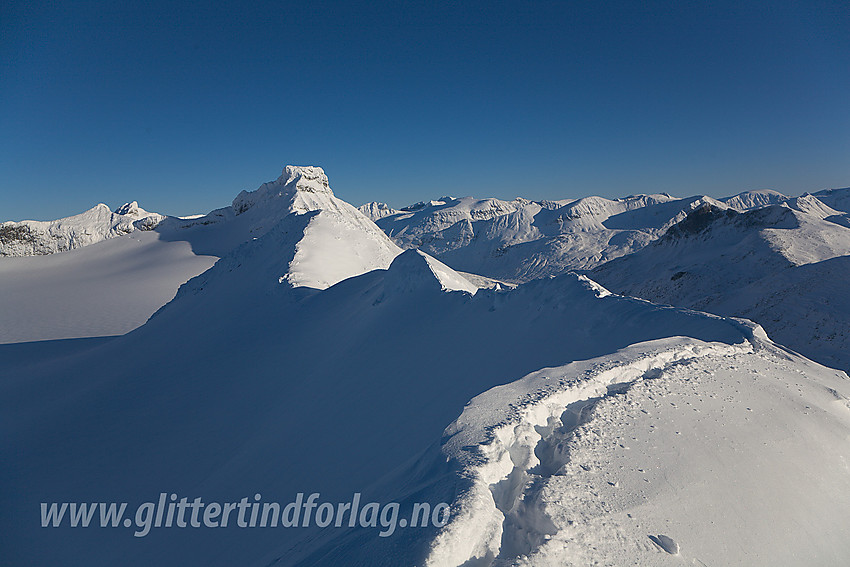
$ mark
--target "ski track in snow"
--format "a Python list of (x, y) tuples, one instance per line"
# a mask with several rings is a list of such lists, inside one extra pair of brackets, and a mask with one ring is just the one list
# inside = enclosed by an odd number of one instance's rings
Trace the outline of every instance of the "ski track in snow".
[[(775, 347), (757, 327), (754, 336), (740, 345), (709, 344), (689, 339), (669, 339), (630, 347), (610, 357), (541, 370), (507, 386), (497, 387), (475, 398), (447, 433), (451, 436), (443, 451), (460, 462), (472, 486), (454, 505), (453, 521), (435, 540), (426, 565), (526, 566), (635, 565), (797, 565), (800, 556), (809, 556), (807, 564), (840, 565), (848, 552), (841, 550), (849, 526), (841, 510), (850, 503), (846, 441), (850, 424), (846, 374), (824, 369), (824, 381), (840, 386), (845, 395), (826, 385), (805, 385), (799, 382), (800, 371), (781, 347)], [(834, 418), (844, 424), (835, 437), (822, 438), (809, 433), (812, 421)], [(800, 468), (835, 449), (815, 478)], [(703, 485), (726, 486), (730, 496), (704, 494), (693, 488)], [(487, 422), (511, 399), (508, 419), (494, 425)], [(695, 438), (713, 439), (700, 451), (687, 441)], [(813, 387), (822, 405), (815, 407), (806, 391)], [(814, 495), (801, 487), (814, 482), (821, 489)], [(716, 508), (715, 499), (730, 503), (732, 510)], [(764, 445), (778, 450), (759, 448), (764, 454), (751, 454), (752, 448)], [(788, 534), (804, 532), (805, 544)], [(772, 402), (762, 392), (773, 391)]]
[[(509, 385), (495, 388), (473, 399), (456, 423), (448, 428), (451, 438), (443, 448), (450, 456), (471, 446), (481, 459), (460, 457), (473, 463), (466, 471), (475, 484), (465, 499), (454, 504), (461, 511), (436, 541), (426, 564), (434, 567), (446, 565), (511, 565), (520, 557), (528, 555), (557, 530), (538, 503), (530, 504), (539, 494), (546, 482), (568, 464), (586, 466), (570, 459), (566, 444), (577, 429), (589, 421), (596, 405), (609, 397), (621, 395), (639, 381), (655, 379), (672, 366), (708, 356), (726, 356), (753, 351), (749, 342), (739, 345), (709, 344), (691, 339), (657, 341), (626, 349), (616, 356), (600, 361), (577, 362), (556, 368), (543, 369)], [(527, 392), (510, 405), (510, 416), (505, 423), (481, 426), (487, 419), (486, 414), (521, 390)], [(490, 439), (484, 443), (469, 438), (483, 433)], [(484, 505), (479, 501), (488, 491), (490, 496)]]

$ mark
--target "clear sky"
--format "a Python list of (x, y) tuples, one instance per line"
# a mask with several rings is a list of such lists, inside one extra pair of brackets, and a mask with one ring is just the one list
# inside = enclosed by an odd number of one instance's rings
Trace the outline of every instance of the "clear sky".
[(214, 2), (2, 0), (0, 16), (0, 219), (54, 218), (80, 212), (102, 201), (114, 207), (134, 198), (146, 209), (171, 214), (201, 213), (228, 204), (237, 193), (277, 177), (285, 164), (323, 166), (337, 195), (357, 205), (374, 199), (398, 206), (443, 195), (549, 198), (662, 192), (723, 196), (749, 189), (770, 188), (791, 194), (850, 185), (850, 4), (846, 1), (757, 1), (417, 2)]

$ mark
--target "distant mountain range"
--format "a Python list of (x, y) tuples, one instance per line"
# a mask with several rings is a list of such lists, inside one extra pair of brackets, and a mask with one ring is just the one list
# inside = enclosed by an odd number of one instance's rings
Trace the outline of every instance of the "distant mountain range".
[(676, 199), (666, 194), (633, 196), (613, 200), (594, 197), (561, 201), (500, 200), (444, 197), (395, 211), (377, 202), (360, 207), (402, 248), (420, 248), (459, 270), (516, 283), (577, 270), (614, 292), (662, 303), (757, 320), (775, 339), (824, 364), (850, 370), (850, 275), (845, 264), (850, 248), (850, 187), (790, 197), (771, 190), (750, 191), (720, 200), (705, 196)]

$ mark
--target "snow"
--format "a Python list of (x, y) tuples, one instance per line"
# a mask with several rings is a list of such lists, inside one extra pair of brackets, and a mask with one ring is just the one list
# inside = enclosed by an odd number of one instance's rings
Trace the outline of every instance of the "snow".
[(0, 224), (0, 256), (26, 256), (51, 254), (85, 246), (110, 238), (130, 233), (136, 230), (150, 230), (157, 226), (165, 217), (156, 213), (150, 213), (139, 207), (137, 201), (122, 205), (113, 213), (106, 204), (101, 203), (81, 214), (52, 221), (36, 221), (26, 220), (18, 222), (9, 221)]
[(305, 229), (304, 236), (299, 243), (285, 279), (292, 285), (324, 289), (345, 279), (376, 269), (386, 268), (401, 250), (361, 212), (349, 204), (334, 197), (321, 168), (307, 168), (307, 173), (314, 175), (305, 182), (305, 169), (297, 171), (289, 165), (285, 173), (290, 175), (289, 185), (295, 184), (297, 189), (291, 207), (296, 214), (319, 211)]
[(848, 296), (846, 260), (850, 250), (850, 229), (787, 207), (774, 205), (742, 213), (711, 208), (699, 209), (653, 244), (637, 252), (593, 269), (588, 275), (612, 291), (664, 303), (708, 311), (722, 315), (732, 315), (750, 318), (762, 324), (770, 335), (784, 344), (822, 363), (850, 370), (850, 349), (846, 329), (850, 311), (844, 298)]
[[(763, 323), (778, 340), (824, 363), (850, 370), (844, 321), (848, 315), (842, 298), (850, 294), (849, 282), (838, 258), (850, 255), (850, 200), (850, 189), (834, 189), (791, 198), (773, 190), (748, 191), (719, 200), (704, 196), (677, 199), (665, 194), (608, 199), (593, 197), (555, 202), (537, 202), (520, 199), (503, 203), (501, 214), (477, 221), (465, 211), (489, 200), (468, 198), (457, 200), (442, 198), (439, 205), (417, 204), (410, 212), (381, 217), (377, 222), (402, 248), (417, 247), (457, 270), (513, 284), (576, 270), (598, 279), (614, 291), (674, 305), (751, 318)], [(704, 234), (694, 225), (678, 240), (670, 238), (689, 223), (676, 226), (695, 210), (730, 211), (728, 215), (700, 221), (713, 226)]]
[[(846, 211), (813, 195), (760, 206), (764, 192), (723, 201), (697, 196), (678, 200), (666, 194), (540, 202), (442, 197), (378, 217), (380, 206), (357, 209), (335, 197), (322, 168), (287, 166), (278, 179), (239, 194), (230, 205), (196, 218), (165, 218), (151, 231), (137, 231), (69, 251), (38, 257), (0, 259), (0, 330), (11, 344), (0, 344), (0, 455), (0, 473), (4, 559), (9, 564), (166, 565), (643, 565), (838, 565), (850, 563), (847, 512), (850, 503), (850, 378), (787, 349), (813, 353), (828, 363), (846, 361), (848, 228), (830, 219)], [(146, 538), (134, 538), (131, 530), (42, 528), (32, 519), (40, 502), (146, 502), (163, 492), (226, 502), (261, 493), (264, 501), (290, 502), (296, 492), (320, 492), (324, 501), (343, 502), (359, 491), (366, 501), (451, 503), (451, 517), (444, 527), (400, 529), (384, 539), (371, 529), (155, 529)], [(653, 294), (681, 307), (647, 302)], [(751, 313), (756, 322), (725, 316)], [(686, 308), (716, 309), (718, 316)], [(599, 267), (582, 275), (569, 269)]]
[(474, 295), (478, 289), (478, 287), (452, 269), (428, 255), (418, 250), (409, 250), (397, 256), (390, 267), (387, 275), (394, 291), (414, 291), (424, 287), (437, 287), (443, 291), (462, 291)]
[[(285, 221), (300, 216), (310, 216), (295, 245), (293, 257), (279, 281), (285, 282), (294, 287), (308, 287), (324, 289), (342, 280), (376, 269), (388, 267), (393, 258), (401, 252), (380, 230), (359, 211), (347, 203), (334, 197), (323, 171), (319, 168), (297, 168), (288, 165), (283, 176), (275, 183), (265, 185), (258, 190), (256, 200), (269, 199), (269, 194), (287, 197), (282, 201), (288, 205)], [(243, 193), (234, 202), (234, 208), (244, 207), (244, 198), (250, 196)]]
[(414, 205), (394, 215), (384, 215), (375, 222), (403, 248), (419, 248), (457, 269), (497, 279), (518, 282), (561, 273), (570, 269), (586, 269), (641, 248), (696, 207), (707, 202), (723, 207), (720, 203), (708, 197), (697, 197), (679, 200), (665, 194), (632, 196), (614, 200), (594, 197), (572, 200), (535, 202), (519, 198), (511, 202), (492, 199), (450, 198)]
[(767, 189), (760, 190), (748, 191), (740, 193), (732, 197), (721, 199), (728, 207), (741, 212), (770, 205), (776, 205), (781, 204), (789, 200), (788, 197), (779, 192)]
[(794, 209), (822, 219), (828, 219), (836, 215), (841, 215), (842, 213), (831, 208), (826, 205), (821, 201), (812, 195), (805, 195), (789, 199), (785, 202), (789, 207)]
[(246, 243), (263, 238), (271, 233), (278, 233), (268, 238), (276, 240), (279, 250), (268, 249), (264, 252), (269, 269), (276, 270), (275, 280), (291, 286), (324, 289), (344, 279), (380, 268), (386, 268), (401, 250), (361, 212), (349, 204), (335, 197), (323, 170), (317, 166), (290, 166), (285, 168), (279, 178), (251, 192), (243, 191), (234, 199), (230, 207), (213, 211), (206, 216), (186, 221), (174, 221), (163, 224), (160, 230), (172, 239), (190, 241), (196, 253), (224, 256), (237, 254), (236, 265), (240, 262), (238, 249)]
[(194, 255), (186, 242), (169, 242), (159, 239), (157, 233), (150, 231), (137, 231), (127, 235), (116, 237), (82, 248), (50, 255), (0, 259), (0, 343), (4, 343), (115, 335), (123, 334), (141, 325), (159, 308), (173, 298), (180, 284), (211, 267), (217, 258), (210, 256)]
[(390, 208), (386, 203), (376, 202), (371, 202), (360, 206), (358, 209), (369, 218), (373, 221), (376, 221), (383, 217), (397, 214), (400, 211)]
[(353, 207), (347, 212), (352, 213), (349, 217), (338, 216), (324, 211), (313, 218), (305, 229), (304, 236), (298, 244), (295, 255), (284, 278), (293, 287), (303, 286), (324, 289), (345, 279), (376, 269), (387, 267), (400, 250), (379, 231), (369, 226), (370, 232), (366, 232), (360, 225), (361, 219), (353, 216)]
[[(72, 358), (43, 359), (1, 374), (3, 424), (14, 424), (16, 434), (3, 437), (3, 452), (17, 456), (0, 467), (0, 481), (17, 487), (3, 520), (25, 513), (38, 500), (142, 501), (171, 488), (208, 495), (260, 493), (283, 500), (297, 490), (318, 491), (334, 499), (359, 490), (388, 500), (392, 491), (373, 484), (432, 445), (469, 399), (495, 385), (507, 383), (540, 368), (601, 355), (645, 339), (696, 334), (702, 340), (740, 342), (740, 329), (720, 319), (657, 307), (645, 302), (602, 294), (587, 281), (570, 276), (526, 284), (511, 291), (445, 292), (422, 255), (417, 265), (398, 264), (348, 279), (320, 292), (280, 286), (252, 260), (250, 248), (257, 245), (260, 259), (270, 241), (265, 237), (246, 243), (241, 266), (216, 264), (202, 290), (182, 292), (142, 327)], [(130, 537), (105, 531), (50, 531), (52, 546), (38, 546), (46, 531), (27, 523), (2, 527), (17, 544), (14, 550), (39, 563), (85, 553), (90, 564), (129, 563), (265, 564), (311, 534), (307, 531), (263, 532), (160, 533), (140, 547)], [(431, 272), (435, 286), (417, 286), (414, 294), (397, 288), (394, 271), (419, 279)], [(421, 552), (429, 531), (406, 531), (420, 540), (407, 553)], [(15, 359), (13, 348), (27, 345), (6, 345), (6, 358)], [(259, 294), (255, 278), (270, 278)], [(127, 365), (127, 355), (143, 363)]]
[(828, 189), (814, 193), (813, 196), (831, 208), (845, 212), (845, 213), (850, 212), (850, 187), (846, 188), (838, 189)]
[[(0, 259), (0, 339), (1, 343), (117, 335), (123, 334), (143, 324), (151, 315), (173, 298), (180, 285), (210, 268), (220, 256), (225, 258), (224, 267), (241, 254), (241, 245), (275, 230), (280, 234), (274, 248), (267, 248), (263, 261), (268, 264), (276, 284), (323, 289), (346, 278), (387, 266), (400, 251), (374, 224), (352, 206), (334, 197), (322, 168), (287, 166), (280, 177), (252, 192), (241, 191), (231, 206), (194, 219), (165, 218), (145, 212), (135, 201), (121, 206), (114, 214), (103, 204), (84, 214), (43, 224), (57, 234), (71, 234), (80, 248), (42, 256)], [(156, 227), (141, 231), (134, 229), (153, 218), (160, 219)], [(38, 316), (33, 315), (35, 300), (39, 303)], [(91, 236), (90, 240), (81, 239), (81, 233)], [(124, 237), (114, 235), (126, 230)]]

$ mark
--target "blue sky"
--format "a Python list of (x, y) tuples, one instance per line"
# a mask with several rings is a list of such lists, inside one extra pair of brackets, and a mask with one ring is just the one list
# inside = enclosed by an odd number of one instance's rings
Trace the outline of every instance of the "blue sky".
[(102, 201), (114, 207), (135, 198), (144, 208), (170, 214), (200, 213), (227, 204), (239, 192), (275, 178), (286, 163), (324, 166), (337, 195), (355, 204), (377, 199), (395, 206), (444, 195), (550, 198), (659, 192), (720, 196), (765, 187), (793, 194), (850, 184), (850, 6), (845, 2), (390, 2), (124, 2), (49, 2), (5, 0), (0, 17), (0, 219), (54, 218), (80, 212)]

